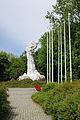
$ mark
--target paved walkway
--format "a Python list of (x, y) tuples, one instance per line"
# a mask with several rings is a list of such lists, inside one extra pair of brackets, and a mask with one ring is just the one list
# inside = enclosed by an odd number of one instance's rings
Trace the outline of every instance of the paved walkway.
[(31, 97), (32, 95), (35, 91), (33, 88), (9, 88), (9, 96), (10, 94), (9, 100), (11, 103), (12, 111), (10, 115), (8, 116), (7, 120), (51, 120), (51, 117), (46, 115), (40, 106), (32, 101)]

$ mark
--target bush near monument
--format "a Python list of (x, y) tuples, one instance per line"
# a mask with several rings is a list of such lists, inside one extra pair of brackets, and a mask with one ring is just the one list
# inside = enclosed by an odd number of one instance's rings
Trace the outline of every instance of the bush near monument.
[[(32, 99), (36, 102), (41, 105), (45, 112), (46, 113), (49, 115), (51, 115), (53, 120), (80, 120), (80, 81), (78, 81), (71, 83), (67, 83), (60, 85), (57, 84), (57, 85), (54, 83), (50, 83), (45, 86), (41, 92), (35, 93), (32, 97)], [(52, 87), (53, 85), (53, 89)]]

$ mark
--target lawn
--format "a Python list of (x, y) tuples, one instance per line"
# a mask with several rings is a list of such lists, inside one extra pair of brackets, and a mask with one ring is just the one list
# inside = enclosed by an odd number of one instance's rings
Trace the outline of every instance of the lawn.
[(29, 79), (24, 79), (26, 80), (20, 80), (22, 81), (16, 80), (11, 80), (3, 82), (0, 82), (0, 85), (4, 86), (8, 88), (33, 88), (35, 86), (33, 85), (39, 84), (40, 86), (44, 86), (46, 84), (46, 80), (33, 81)]

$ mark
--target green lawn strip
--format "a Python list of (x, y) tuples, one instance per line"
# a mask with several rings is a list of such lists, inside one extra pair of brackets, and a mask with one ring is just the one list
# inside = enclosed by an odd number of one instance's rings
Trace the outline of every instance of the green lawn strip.
[(33, 85), (39, 84), (41, 87), (45, 85), (46, 84), (46, 80), (33, 81), (29, 79), (25, 79), (27, 80), (20, 80), (22, 81), (16, 80), (12, 80), (4, 82), (0, 82), (0, 85), (3, 85), (7, 87), (8, 88), (33, 88), (35, 86)]

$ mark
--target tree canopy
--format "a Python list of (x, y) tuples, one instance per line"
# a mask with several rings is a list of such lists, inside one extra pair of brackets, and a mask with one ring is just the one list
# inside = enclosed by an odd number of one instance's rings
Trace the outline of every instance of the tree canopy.
[[(54, 80), (57, 81), (58, 73), (58, 27), (61, 26), (62, 28), (62, 38), (64, 38), (64, 37), (63, 30), (64, 32), (63, 22), (65, 19), (66, 23), (66, 39), (67, 57), (67, 79), (69, 79), (69, 44), (69, 38), (68, 33), (69, 35), (68, 28), (68, 13), (70, 13), (71, 23), (71, 41), (72, 59), (72, 69), (73, 79), (80, 79), (80, 0), (57, 0), (56, 6), (52, 5), (52, 10), (50, 13), (48, 10), (46, 17), (48, 19), (49, 19), (51, 26), (53, 30), (54, 36), (54, 54)], [(14, 78), (16, 79), (17, 78), (26, 71), (27, 73), (27, 62), (26, 53), (25, 51), (18, 57), (12, 54), (9, 54), (5, 52), (1, 51), (0, 52), (0, 80), (6, 80)], [(44, 75), (47, 76), (47, 33), (43, 33), (45, 34), (41, 36), (40, 40), (39, 40), (41, 44), (41, 48), (40, 48), (36, 51), (34, 55), (35, 61), (36, 66), (39, 72)], [(64, 77), (64, 43), (62, 43), (62, 47), (63, 67), (63, 79)]]
[(16, 79), (20, 76), (19, 75), (23, 74), (26, 70), (26, 62), (25, 64), (26, 56), (22, 53), (23, 54), (19, 57), (15, 56), (16, 55), (11, 54), (1, 51), (0, 54), (0, 81), (2, 81), (9, 80), (13, 78)]

